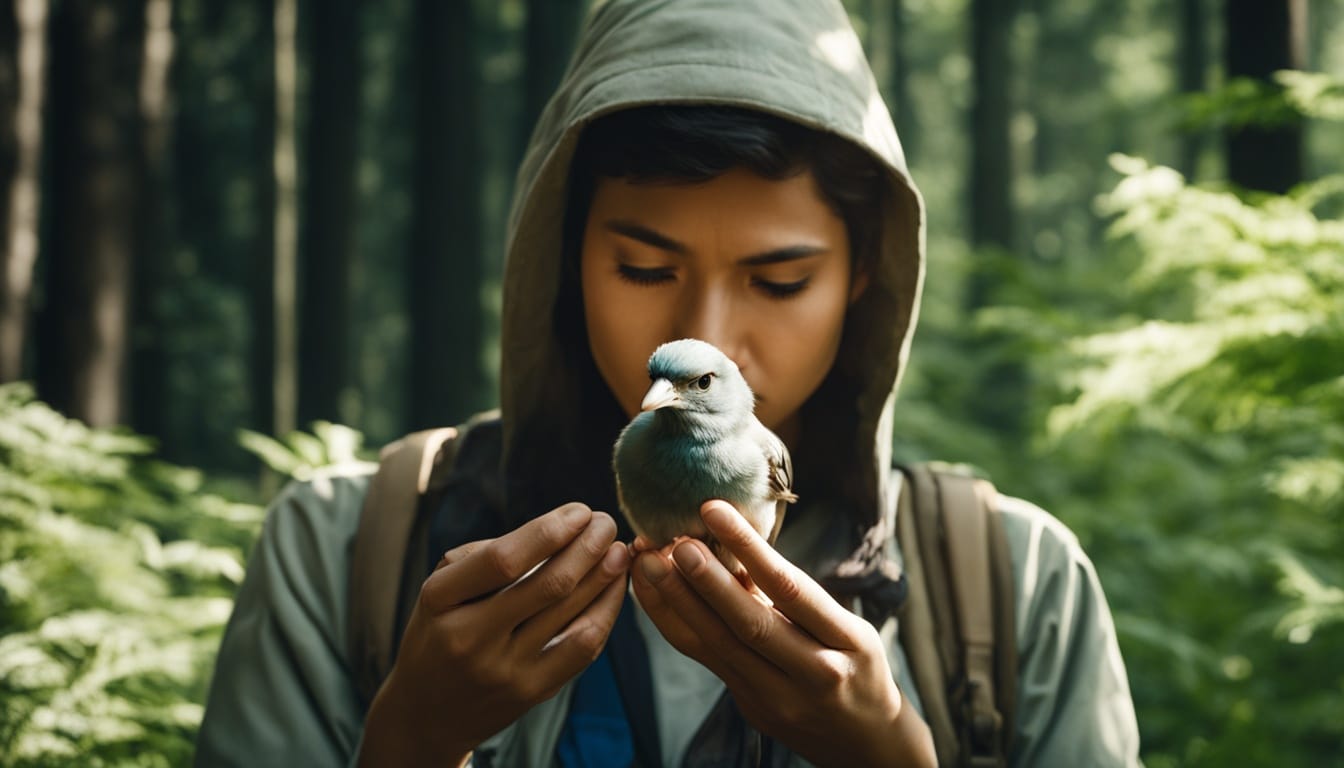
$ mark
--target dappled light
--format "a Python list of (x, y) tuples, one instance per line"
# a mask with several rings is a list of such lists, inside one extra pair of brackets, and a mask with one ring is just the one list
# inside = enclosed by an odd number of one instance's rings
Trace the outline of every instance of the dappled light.
[[(190, 764), (219, 647), (270, 503), (283, 487), (311, 489), (314, 501), (349, 500), (339, 477), (374, 472), (380, 447), (414, 430), (457, 424), (500, 400), (504, 264), (517, 168), (585, 17), (582, 0), (472, 2), (20, 0), (0, 28), (0, 222), (0, 666), (0, 763), (8, 767)], [(844, 0), (854, 28), (831, 16), (794, 49), (808, 76), (854, 86), (841, 94), (818, 93), (809, 118), (898, 159), (916, 187), (866, 186), (923, 200), (927, 280), (892, 422), (897, 462), (958, 461), (1063, 521), (1090, 558), (1111, 610), (1140, 729), (1140, 757), (1149, 768), (1337, 765), (1344, 742), (1344, 83), (1344, 3)], [(742, 281), (773, 312), (814, 285), (807, 258), (785, 258)], [(582, 222), (558, 207), (545, 213), (566, 261), (561, 295), (582, 303)], [(688, 272), (654, 261), (622, 266), (625, 284), (669, 287)], [(1302, 34), (1289, 41), (1232, 13), (1247, 9), (1279, 13)], [(545, 379), (537, 391), (583, 385), (578, 401), (605, 397), (596, 370), (577, 383)], [(502, 481), (457, 489), (502, 506), (519, 489)], [(566, 308), (532, 303), (547, 333), (563, 336)], [(774, 84), (749, 50), (731, 51), (732, 65)], [(1032, 594), (1043, 552), (1038, 530), (1023, 570)], [(575, 442), (546, 433), (544, 449), (571, 456)], [(584, 183), (557, 173), (545, 181), (572, 192)], [(587, 340), (562, 353), (588, 366)], [(715, 79), (698, 61), (678, 76)], [(511, 338), (524, 352), (554, 340)], [(421, 464), (425, 479), (448, 453)]]

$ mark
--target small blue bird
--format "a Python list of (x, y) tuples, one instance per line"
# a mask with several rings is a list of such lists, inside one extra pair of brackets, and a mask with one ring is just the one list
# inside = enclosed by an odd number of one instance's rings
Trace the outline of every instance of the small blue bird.
[(698, 513), (706, 500), (722, 499), (732, 504), (761, 535), (773, 544), (781, 526), (787, 504), (798, 500), (792, 489), (792, 465), (784, 443), (754, 416), (754, 395), (734, 362), (712, 344), (694, 339), (684, 339), (660, 345), (649, 358), (648, 371), (652, 383), (638, 413), (615, 442), (613, 461), (620, 507), (637, 535), (635, 549), (659, 548), (682, 535), (705, 539), (719, 560), (735, 575), (744, 572), (738, 560), (709, 535)]

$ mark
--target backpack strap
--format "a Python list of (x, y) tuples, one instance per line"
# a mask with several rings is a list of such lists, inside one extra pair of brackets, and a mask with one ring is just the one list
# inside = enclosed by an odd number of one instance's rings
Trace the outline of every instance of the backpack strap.
[[(426, 516), (419, 514), (422, 495), (432, 487), (432, 480), (452, 463), (460, 437), (458, 428), (440, 428), (413, 433), (386, 446), (380, 453), (379, 468), (369, 484), (353, 544), (349, 588), (348, 653), (358, 694), (366, 708), (391, 669), (399, 623), (408, 616), (418, 590), (403, 589), (403, 585), (424, 580), (419, 558), (408, 558), (406, 553), (426, 550)], [(389, 568), (388, 563), (402, 563), (402, 568)]]
[(1014, 592), (1010, 558), (996, 493), (991, 484), (947, 465), (935, 464), (901, 468), (909, 482), (902, 484), (897, 523), (910, 595), (901, 611), (901, 635), (937, 749), (940, 764), (987, 768), (1006, 765), (1016, 696), (1016, 665)]

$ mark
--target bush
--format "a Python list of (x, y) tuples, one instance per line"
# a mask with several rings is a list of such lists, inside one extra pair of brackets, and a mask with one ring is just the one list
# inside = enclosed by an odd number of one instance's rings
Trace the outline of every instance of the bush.
[(181, 765), (189, 762), (217, 644), (232, 607), (232, 595), (244, 572), (244, 555), (261, 523), (263, 509), (205, 492), (201, 473), (155, 461), (149, 441), (126, 433), (91, 429), (66, 419), (35, 399), (28, 385), (0, 386), (0, 754), (8, 766)]

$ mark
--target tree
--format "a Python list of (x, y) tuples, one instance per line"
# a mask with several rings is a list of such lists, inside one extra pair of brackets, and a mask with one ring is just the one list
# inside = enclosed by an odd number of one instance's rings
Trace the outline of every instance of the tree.
[(299, 297), (298, 382), (297, 417), (301, 424), (316, 420), (341, 420), (341, 397), (352, 382), (351, 287), (355, 248), (357, 137), (360, 85), (359, 28), (360, 0), (327, 0), (309, 5), (312, 25), (311, 104), (307, 132), (303, 214), (300, 237), (301, 256)]
[[(1270, 76), (1276, 71), (1286, 69), (1303, 69), (1306, 57), (1307, 0), (1225, 0), (1224, 21), (1226, 29), (1225, 58), (1226, 73), (1229, 78), (1251, 78), (1272, 89), (1278, 88)], [(1303, 165), (1302, 129), (1300, 122), (1288, 122), (1280, 125), (1245, 125), (1229, 127), (1225, 139), (1229, 180), (1243, 188), (1283, 193), (1302, 179)]]
[(0, 308), (0, 382), (15, 381), (23, 376), (24, 343), (28, 328), (29, 303), (38, 244), (43, 80), (47, 0), (19, 0), (0, 9), (0, 194)]
[(164, 407), (169, 391), (169, 359), (163, 337), (168, 325), (162, 318), (162, 302), (165, 292), (171, 290), (168, 241), (164, 211), (167, 177), (166, 163), (169, 140), (169, 72), (173, 62), (174, 36), (171, 24), (173, 9), (172, 0), (146, 0), (144, 23), (144, 51), (139, 81), (141, 127), (139, 132), (140, 196), (137, 241), (139, 245), (133, 265), (132, 314), (130, 319), (134, 330), (129, 344), (130, 362), (129, 397), (132, 423), (137, 431), (163, 440), (168, 434), (168, 410)]
[[(973, 246), (994, 246), (1008, 250), (1014, 243), (1012, 199), (1012, 172), (1010, 134), (1012, 71), (1009, 41), (1014, 13), (1014, 0), (973, 0), (970, 20), (974, 94), (970, 112), (971, 133), (970, 204), (970, 238)], [(973, 280), (968, 301), (971, 307), (984, 306), (988, 287), (980, 280)]]
[[(1204, 91), (1206, 84), (1205, 70), (1207, 58), (1207, 21), (1203, 0), (1180, 0), (1179, 13), (1179, 34), (1177, 56), (1177, 64), (1179, 87), (1182, 94), (1196, 94)], [(1201, 131), (1192, 128), (1182, 137), (1180, 155), (1179, 169), (1187, 179), (1195, 179), (1198, 168), (1198, 160), (1204, 146), (1204, 138)]]
[(415, 151), (410, 254), (406, 276), (410, 310), (410, 336), (408, 421), (413, 429), (459, 422), (484, 404), (483, 329), (480, 183), (479, 62), (474, 43), (477, 21), (472, 3), (443, 3), (436, 0), (419, 0), (415, 7), (415, 71), (418, 77), (415, 113)]
[[(1009, 41), (1016, 10), (1015, 0), (973, 0), (970, 20), (973, 78), (973, 99), (970, 111), (971, 135), (971, 157), (969, 179), (970, 244), (982, 254), (968, 278), (965, 296), (966, 309), (972, 313), (993, 303), (996, 284), (1000, 282), (1015, 243), (1014, 223), (1012, 149), (1010, 131), (1013, 78), (1012, 56)], [(1027, 398), (1027, 372), (1021, 361), (1005, 353), (1006, 341), (993, 331), (973, 341), (971, 353), (983, 366), (978, 373), (969, 406), (978, 419), (1012, 440), (1023, 432), (1023, 413)]]
[(255, 89), (258, 116), (254, 126), (254, 169), (257, 187), (255, 203), (258, 226), (254, 238), (250, 292), (253, 317), (250, 372), (253, 427), (264, 434), (287, 434), (296, 427), (297, 339), (297, 216), (295, 108), (296, 104), (296, 29), (298, 0), (263, 0), (258, 49), (271, 51), (270, 66), (258, 68)]
[(50, 100), (50, 213), (43, 253), (45, 257), (44, 304), (39, 314), (38, 383), (41, 396), (68, 415), (98, 427), (123, 422), (123, 382), (128, 342), (128, 294), (134, 254), (139, 246), (140, 157), (141, 129), (138, 94), (145, 27), (144, 0), (66, 0), (56, 5), (52, 19), (52, 58)]

